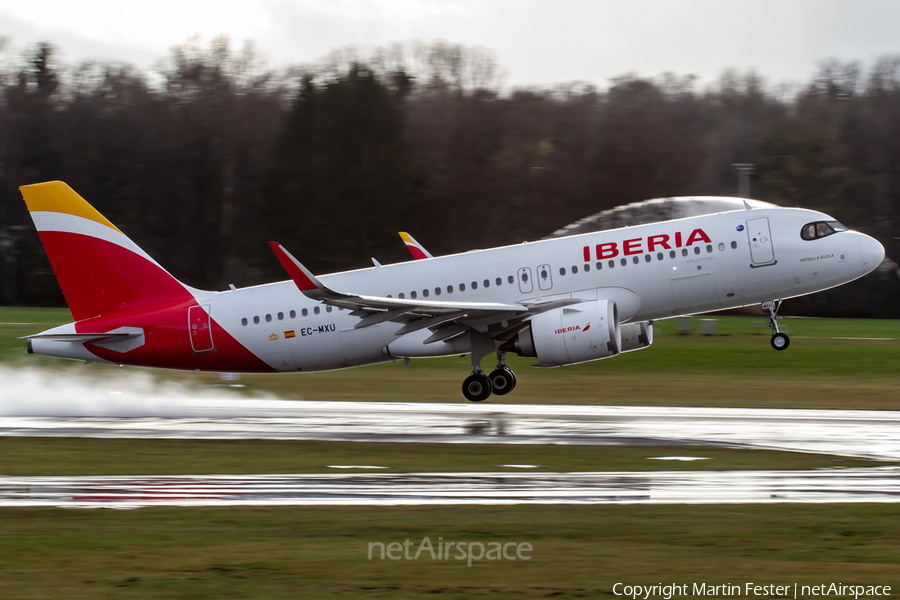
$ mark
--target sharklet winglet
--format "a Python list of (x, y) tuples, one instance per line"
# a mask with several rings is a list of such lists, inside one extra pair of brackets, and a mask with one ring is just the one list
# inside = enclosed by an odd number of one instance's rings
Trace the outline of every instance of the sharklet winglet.
[(275, 254), (297, 287), (303, 294), (312, 299), (321, 300), (327, 298), (336, 298), (345, 297), (347, 294), (341, 294), (332, 290), (323, 284), (291, 254), (279, 243), (272, 241), (269, 244)]
[(405, 245), (415, 260), (420, 260), (433, 258), (433, 255), (429, 252), (408, 233), (406, 232), (398, 232)]

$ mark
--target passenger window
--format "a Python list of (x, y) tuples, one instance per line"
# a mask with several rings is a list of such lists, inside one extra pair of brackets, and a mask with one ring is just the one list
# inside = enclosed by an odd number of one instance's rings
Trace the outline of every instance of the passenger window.
[(682, 248), (682, 256), (688, 256), (688, 251), (685, 247), (683, 250)]
[(484, 287), (487, 288), (490, 286), (490, 281), (487, 279), (486, 278), (483, 282)]
[(440, 287), (437, 287), (434, 289), (435, 295), (440, 296), (442, 292)]
[(624, 258), (622, 258), (621, 261), (620, 260), (622, 266), (626, 266), (627, 264), (627, 260)]
[(472, 283), (471, 281), (471, 289), (473, 290), (477, 289), (478, 285), (477, 282), (473, 281)]
[(608, 263), (609, 268), (614, 268), (615, 264), (615, 261), (613, 260), (609, 260)]
[(708, 245), (707, 244), (706, 249), (708, 253), (712, 253), (713, 251), (713, 247), (712, 245)]
[(410, 298), (412, 299), (416, 299), (417, 297), (417, 293), (416, 291), (412, 291), (410, 294)]
[(314, 308), (314, 312), (316, 315), (320, 314), (320, 308), (321, 307), (317, 306), (315, 307)]
[(266, 322), (271, 322), (272, 320), (272, 315), (270, 314), (266, 314), (265, 319), (266, 317)]
[(657, 255), (657, 259), (661, 261), (662, 260), (664, 259), (664, 256), (662, 252), (658, 252)]
[(737, 247), (737, 243), (736, 241), (732, 241), (731, 244), (730, 243), (732, 249), (736, 249)]
[(496, 285), (498, 286), (502, 285), (502, 278), (498, 277), (495, 280)]
[(308, 316), (308, 310), (309, 309), (303, 308), (301, 312), (302, 316), (304, 317)]
[(334, 308), (330, 305), (326, 306), (326, 311), (327, 313), (331, 313), (333, 309)]
[(284, 315), (283, 312), (279, 312), (277, 315), (278, 320), (282, 320), (284, 319)]
[(464, 283), (460, 283), (458, 287), (461, 292), (464, 292), (466, 289), (466, 287)]
[(719, 251), (724, 251), (725, 249), (725, 244), (723, 243), (719, 243), (718, 246)]
[[(559, 272), (561, 276), (564, 276), (566, 274), (566, 270), (564, 267), (560, 267)], [(542, 271), (542, 275), (543, 277), (543, 273)]]
[(509, 284), (513, 284), (514, 282), (514, 278), (511, 274), (509, 277), (508, 275), (508, 282)]
[(701, 251), (700, 247), (695, 245), (694, 250), (695, 255), (699, 255)]
[(578, 270), (577, 266), (572, 266), (572, 273), (575, 274), (579, 271)]
[(674, 250), (670, 250), (670, 258), (675, 258), (676, 256), (676, 252)]
[(585, 264), (583, 267), (583, 269), (585, 272), (589, 272), (590, 270), (590, 266), (589, 264)]
[(424, 289), (423, 292), (423, 297), (429, 297), (429, 291), (428, 289)]
[(597, 270), (601, 270), (602, 268), (602, 262), (598, 261), (595, 266)]
[(652, 257), (650, 254), (646, 254), (648, 255), (645, 255), (645, 261), (649, 263), (652, 259)]
[(452, 294), (454, 290), (452, 285), (448, 285), (447, 288), (447, 290), (448, 294)]
[(254, 316), (253, 319), (254, 324), (258, 324), (260, 323), (260, 319), (259, 316)]
[(295, 310), (291, 310), (289, 314), (289, 317), (292, 319), (296, 318), (296, 312)]
[(242, 318), (241, 322), (243, 326), (247, 326), (248, 324), (248, 319), (246, 318)]
[(405, 299), (405, 294), (403, 293), (399, 293), (398, 296), (401, 299)]

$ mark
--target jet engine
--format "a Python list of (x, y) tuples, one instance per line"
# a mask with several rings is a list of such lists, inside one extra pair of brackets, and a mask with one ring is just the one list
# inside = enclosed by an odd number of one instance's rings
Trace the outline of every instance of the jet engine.
[(504, 344), (501, 349), (515, 352), (522, 356), (539, 358), (539, 366), (558, 366), (607, 358), (618, 354), (622, 348), (622, 338), (616, 304), (610, 300), (600, 300), (563, 307), (538, 314), (530, 320), (528, 325), (513, 338)]
[(643, 349), (649, 347), (653, 341), (653, 326), (652, 322), (645, 322), (641, 322), (624, 324), (620, 326), (622, 343), (621, 352), (627, 352)]

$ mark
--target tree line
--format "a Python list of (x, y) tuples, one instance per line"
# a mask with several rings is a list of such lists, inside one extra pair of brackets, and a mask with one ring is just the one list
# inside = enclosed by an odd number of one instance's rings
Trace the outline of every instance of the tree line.
[(900, 56), (883, 57), (868, 65), (827, 60), (807, 82), (790, 87), (768, 85), (757, 73), (729, 71), (703, 87), (694, 77), (669, 74), (651, 79), (624, 74), (604, 89), (584, 83), (511, 90), (503, 86), (501, 67), (489, 51), (445, 43), (396, 45), (368, 51), (338, 50), (320, 62), (272, 70), (249, 44), (237, 50), (222, 37), (205, 45), (192, 41), (176, 48), (150, 73), (116, 62), (63, 63), (53, 45), (39, 44), (23, 53), (0, 47), (0, 301), (5, 304), (51, 304), (63, 301), (17, 189), (21, 185), (55, 179), (64, 180), (180, 279), (198, 288), (222, 289), (284, 278), (265, 241), (278, 239), (314, 271), (325, 272), (409, 259), (396, 231), (409, 230), (435, 255), (537, 239), (581, 217), (632, 201), (681, 195), (737, 195), (733, 163), (755, 163), (752, 196), (780, 204), (824, 210), (849, 226), (876, 236), (894, 258), (900, 255)]

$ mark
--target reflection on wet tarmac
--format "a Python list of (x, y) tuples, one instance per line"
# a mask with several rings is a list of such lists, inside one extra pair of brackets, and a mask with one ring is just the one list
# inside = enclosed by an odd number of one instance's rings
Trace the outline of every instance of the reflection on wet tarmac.
[(42, 404), (35, 402), (0, 405), (0, 435), (31, 436), (170, 438), (249, 438), (372, 441), (499, 443), (538, 443), (651, 445), (713, 445), (801, 451), (900, 460), (900, 411), (880, 411), (588, 406), (550, 405), (503, 405), (290, 401), (249, 399), (139, 398), (123, 403)]
[(804, 471), (682, 472), (512, 473), (246, 475), (62, 477), (0, 477), (0, 506), (47, 506), (127, 508), (164, 505), (180, 506), (241, 505), (417, 505), (440, 504), (605, 504), (775, 503), (896, 502), (900, 499), (900, 466), (863, 469)]

